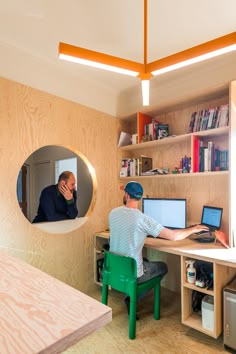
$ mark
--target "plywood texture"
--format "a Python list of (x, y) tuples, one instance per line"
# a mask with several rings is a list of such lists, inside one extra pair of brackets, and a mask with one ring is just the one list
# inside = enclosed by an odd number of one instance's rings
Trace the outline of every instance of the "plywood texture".
[(187, 219), (188, 225), (196, 223), (200, 223), (201, 219), (202, 205), (220, 206), (223, 207), (222, 228), (228, 234), (229, 206), (229, 176), (225, 174), (214, 175), (214, 182), (211, 177), (207, 175), (201, 174), (202, 175), (192, 177), (188, 176), (180, 176), (175, 178), (171, 178), (167, 176), (160, 176), (160, 178), (151, 178), (141, 179), (141, 182), (144, 187), (145, 195), (152, 197), (159, 196), (157, 197), (176, 198), (187, 198)]
[[(0, 164), (1, 171), (0, 178), (0, 206), (1, 210), (0, 221), (1, 226), (0, 237), (0, 248), (24, 260), (76, 288), (85, 291), (93, 284), (93, 246), (92, 237), (95, 231), (107, 228), (108, 224), (107, 215), (111, 209), (119, 204), (118, 193), (114, 192), (119, 189), (118, 175), (117, 156), (117, 148), (118, 125), (116, 119), (108, 115), (80, 105), (5, 79), (0, 77), (0, 116), (1, 128), (0, 151), (1, 155)], [(94, 208), (88, 221), (78, 229), (66, 234), (50, 234), (31, 225), (24, 217), (18, 205), (16, 194), (16, 181), (21, 166), (32, 152), (45, 145), (59, 145), (70, 149), (79, 154), (83, 154), (95, 169), (97, 180), (97, 192)]]
[(86, 295), (29, 265), (14, 257), (12, 257), (3, 252), (0, 252), (0, 291), (1, 295), (0, 308), (0, 323), (1, 339), (0, 352), (6, 354), (37, 354), (35, 353), (48, 354), (59, 353), (76, 343), (85, 336), (99, 329), (111, 321), (112, 317), (110, 308), (106, 306)]
[[(199, 354), (197, 353), (211, 354), (228, 353), (223, 349), (222, 337), (219, 337), (217, 340), (181, 324), (180, 305), (180, 295), (162, 288), (161, 293), (161, 315), (160, 320), (156, 321), (153, 317), (153, 302), (152, 293), (149, 293), (138, 305), (139, 320), (137, 321), (136, 340), (128, 340), (128, 317), (122, 296), (112, 291), (109, 295), (109, 304), (112, 308), (113, 318), (112, 322), (97, 332), (83, 339), (76, 345), (64, 352), (64, 354), (97, 354), (104, 353), (119, 354), (123, 353), (162, 354)], [(97, 293), (92, 294), (92, 296), (99, 299), (102, 291), (98, 289)]]

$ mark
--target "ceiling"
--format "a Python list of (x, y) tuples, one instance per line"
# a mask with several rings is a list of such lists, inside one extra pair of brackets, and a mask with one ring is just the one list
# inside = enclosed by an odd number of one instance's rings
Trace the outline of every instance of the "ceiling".
[[(58, 60), (58, 42), (64, 42), (104, 53), (139, 62), (143, 62), (143, 0), (9, 0), (0, 2), (0, 75), (5, 77), (86, 105), (113, 115), (117, 115), (117, 100), (123, 94), (133, 89), (140, 90), (141, 101), (141, 88), (140, 81), (136, 78)], [(148, 0), (148, 61), (152, 61), (235, 31), (236, 27), (236, 0), (217, 1), (213, 0)], [(170, 74), (164, 74), (169, 81)], [(160, 80), (165, 81), (165, 76)]]

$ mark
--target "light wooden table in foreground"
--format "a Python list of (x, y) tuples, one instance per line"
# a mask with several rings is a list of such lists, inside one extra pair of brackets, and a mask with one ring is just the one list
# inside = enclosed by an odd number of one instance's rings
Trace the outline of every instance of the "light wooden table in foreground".
[(88, 296), (50, 276), (16, 258), (2, 252), (0, 252), (0, 353), (9, 354), (24, 354), (39, 353), (43, 354), (54, 353), (60, 353), (79, 341), (82, 338), (92, 332), (99, 329), (111, 321), (112, 317), (111, 309)]

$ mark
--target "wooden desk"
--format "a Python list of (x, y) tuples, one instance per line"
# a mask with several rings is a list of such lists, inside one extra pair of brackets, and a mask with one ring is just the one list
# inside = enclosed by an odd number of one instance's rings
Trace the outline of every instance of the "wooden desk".
[[(183, 323), (208, 335), (217, 338), (222, 331), (222, 311), (222, 290), (231, 280), (236, 274), (236, 248), (226, 249), (220, 243), (206, 244), (197, 243), (188, 238), (188, 239), (180, 241), (171, 241), (157, 238), (147, 237), (144, 244), (145, 247), (163, 252), (180, 256), (181, 264), (181, 309), (182, 323)], [(208, 290), (205, 288), (200, 288), (187, 282), (186, 275), (186, 270), (185, 261), (188, 259), (207, 261), (213, 265), (214, 286), (213, 290)], [(200, 316), (192, 311), (192, 294), (193, 290), (209, 295), (214, 296), (214, 322), (215, 326), (213, 331), (203, 328), (202, 324), (202, 320)], [(101, 252), (103, 244), (107, 242), (109, 237), (109, 232), (99, 232), (95, 234), (95, 242), (96, 246), (95, 259), (103, 256)], [(96, 275), (96, 268), (95, 270), (95, 277)]]
[(68, 348), (90, 333), (102, 327), (112, 320), (112, 313), (110, 308), (69, 286), (12, 256), (0, 252), (0, 352), (6, 354), (10, 353), (21, 354), (42, 353), (40, 354), (59, 353)]
[[(209, 261), (214, 261), (218, 264), (220, 264), (236, 268), (236, 247), (228, 249), (222, 246), (222, 244), (218, 242), (214, 243), (198, 243), (193, 241), (189, 238), (181, 241), (171, 241), (158, 238), (147, 237), (144, 244), (145, 247), (171, 254), (175, 254), (176, 255), (194, 257), (194, 258)], [(95, 237), (100, 237), (103, 239), (108, 241), (109, 237), (109, 232), (106, 231), (96, 232)]]

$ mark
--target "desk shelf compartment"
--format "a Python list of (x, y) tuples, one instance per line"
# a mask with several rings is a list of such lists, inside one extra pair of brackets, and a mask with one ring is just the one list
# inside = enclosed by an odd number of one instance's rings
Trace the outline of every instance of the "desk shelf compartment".
[[(218, 334), (215, 329), (216, 326), (214, 325), (214, 330), (209, 330), (203, 327), (202, 323), (201, 304), (199, 307), (199, 311), (195, 312), (192, 305), (193, 303), (193, 292), (196, 291), (199, 296), (199, 302), (205, 295), (209, 295), (213, 297), (215, 303), (216, 299), (215, 298), (215, 293), (213, 289), (211, 290), (204, 288), (199, 287), (194, 284), (187, 283), (187, 279), (186, 260), (190, 259), (195, 260), (191, 257), (182, 257), (181, 267), (182, 279), (182, 299), (181, 297), (182, 305), (182, 323), (186, 325), (204, 333), (217, 339)], [(206, 268), (212, 269), (213, 277), (214, 279), (214, 264), (209, 262), (201, 261), (202, 265), (208, 267)], [(214, 311), (214, 323), (215, 325), (216, 319), (216, 315)], [(196, 264), (196, 268), (200, 265)], [(197, 259), (194, 261), (199, 262)]]
[(193, 290), (203, 293), (207, 295), (214, 296), (214, 294), (213, 290), (208, 290), (207, 288), (203, 288), (196, 286), (193, 284), (189, 284), (188, 282), (184, 282), (183, 285), (183, 287)]
[(108, 236), (106, 235), (102, 236), (94, 235), (94, 281), (96, 284), (101, 286), (102, 284), (102, 272), (104, 257), (104, 245), (108, 243)]
[[(201, 311), (197, 312), (194, 312), (192, 308), (192, 296), (193, 290), (188, 288), (183, 288), (182, 291), (182, 323), (190, 327), (208, 335), (214, 338), (217, 338), (218, 336), (216, 332), (215, 324), (214, 327), (214, 331), (209, 330), (203, 327), (202, 322), (202, 318)], [(215, 323), (216, 315), (214, 311), (214, 325)]]
[[(222, 310), (222, 293), (223, 289), (233, 278), (235, 276), (236, 270), (235, 268), (231, 268), (224, 265), (217, 264), (215, 261), (211, 262), (206, 262), (206, 264), (212, 264), (213, 268), (213, 272), (214, 286), (213, 290), (208, 290), (205, 288), (201, 288), (187, 282), (186, 275), (186, 263), (185, 263), (187, 259), (194, 259), (194, 257), (181, 256), (181, 282), (182, 286), (181, 293), (181, 303), (182, 323), (186, 325), (210, 336), (216, 338), (221, 334), (223, 327)], [(212, 331), (207, 329), (202, 326), (202, 317), (200, 313), (195, 313), (192, 308), (192, 295), (193, 291), (197, 291), (200, 293), (212, 296), (214, 300), (214, 328)]]

